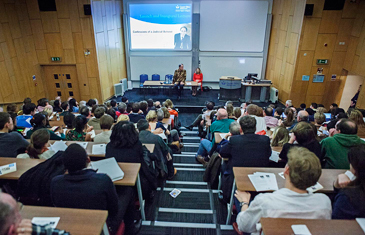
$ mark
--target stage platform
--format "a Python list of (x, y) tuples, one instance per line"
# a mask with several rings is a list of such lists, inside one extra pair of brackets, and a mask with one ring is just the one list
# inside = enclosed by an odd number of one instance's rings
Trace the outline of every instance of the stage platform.
[[(225, 101), (219, 101), (218, 98), (219, 89), (214, 89), (207, 92), (202, 92), (198, 91), (195, 97), (191, 95), (191, 89), (184, 89), (180, 100), (177, 100), (177, 96), (174, 90), (171, 90), (171, 95), (169, 95), (169, 92), (165, 92), (161, 89), (154, 88), (152, 89), (147, 89), (133, 88), (135, 89), (125, 92), (124, 96), (127, 97), (130, 102), (137, 102), (142, 100), (146, 100), (151, 98), (155, 101), (160, 101), (161, 103), (167, 99), (171, 99), (176, 107), (182, 112), (189, 113), (200, 113), (201, 109), (205, 107), (205, 101), (213, 101), (216, 106), (225, 105)], [(259, 102), (255, 102), (253, 103), (261, 107), (266, 107), (271, 103)], [(237, 99), (232, 101), (234, 102), (234, 106), (236, 107), (240, 106), (241, 102)], [(120, 102), (122, 97), (117, 97), (117, 101)], [(280, 103), (276, 105), (282, 106)]]

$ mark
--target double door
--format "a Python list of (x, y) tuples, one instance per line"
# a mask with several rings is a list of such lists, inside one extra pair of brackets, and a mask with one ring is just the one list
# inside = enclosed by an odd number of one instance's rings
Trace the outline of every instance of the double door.
[(64, 102), (70, 97), (74, 97), (77, 101), (80, 101), (80, 94), (78, 82), (76, 66), (43, 66), (44, 73), (46, 81), (49, 99), (53, 99), (59, 95)]

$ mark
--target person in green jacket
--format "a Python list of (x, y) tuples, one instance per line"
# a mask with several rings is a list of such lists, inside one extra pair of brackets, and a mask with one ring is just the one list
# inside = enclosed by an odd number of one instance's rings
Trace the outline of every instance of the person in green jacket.
[[(30, 121), (31, 125), (32, 123), (33, 128), (27, 132), (26, 137), (28, 139), (30, 139), (32, 134), (37, 130), (40, 129), (47, 128), (46, 125), (46, 118), (47, 118), (44, 114), (40, 113), (36, 113)], [(47, 131), (50, 133), (50, 140), (65, 140), (65, 136), (64, 133), (60, 132), (62, 133), (59, 135), (57, 135), (54, 131), (50, 130)]]
[(336, 125), (335, 132), (333, 136), (322, 140), (321, 143), (322, 158), (326, 161), (324, 168), (333, 169), (349, 169), (350, 167), (348, 160), (348, 152), (350, 148), (361, 144), (365, 144), (365, 142), (357, 136), (357, 132), (358, 128), (355, 122), (349, 119), (341, 119)]
[(230, 119), (228, 119), (228, 114), (226, 110), (222, 108), (218, 110), (217, 115), (217, 120), (212, 123), (210, 127), (210, 132), (212, 133), (213, 137), (213, 139), (211, 145), (213, 146), (215, 142), (214, 132), (224, 133), (228, 133), (230, 124), (236, 120)]

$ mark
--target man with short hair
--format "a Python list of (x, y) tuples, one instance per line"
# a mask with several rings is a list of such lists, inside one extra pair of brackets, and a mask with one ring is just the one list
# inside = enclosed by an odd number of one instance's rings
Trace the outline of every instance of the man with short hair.
[(22, 235), (51, 235), (49, 234), (56, 235), (69, 235), (69, 233), (63, 230), (53, 229), (51, 224), (45, 225), (43, 226), (32, 224), (30, 219), (23, 219), (19, 211), (19, 207), (17, 203), (13, 197), (6, 193), (2, 193), (0, 190), (0, 235), (13, 235), (17, 234)]
[(121, 115), (127, 115), (129, 114), (125, 111), (127, 110), (127, 105), (123, 102), (121, 102), (120, 104), (119, 102), (118, 111), (116, 111), (117, 118), (118, 117)]
[(266, 121), (264, 117), (259, 117), (257, 114), (257, 112), (260, 108), (261, 112), (263, 110), (258, 106), (254, 104), (249, 104), (246, 109), (246, 113), (243, 115), (249, 115), (255, 118), (256, 122), (256, 132), (254, 133), (258, 133), (264, 131), (265, 131), (265, 134), (267, 130)]
[(319, 193), (308, 193), (307, 188), (316, 184), (321, 174), (321, 166), (319, 161), (315, 154), (304, 148), (292, 148), (289, 152), (288, 156), (289, 160), (284, 170), (285, 184), (285, 188), (282, 188), (272, 193), (265, 193), (257, 195), (254, 200), (250, 202), (251, 197), (250, 193), (236, 190), (235, 196), (240, 204), (241, 208), (240, 212), (237, 217), (237, 226), (234, 222), (234, 227), (238, 228), (242, 232), (254, 234), (259, 234), (261, 230), (260, 220), (262, 217), (281, 218), (310, 219), (331, 219), (331, 201), (326, 195)]
[(267, 127), (272, 128), (276, 127), (278, 124), (278, 119), (274, 117), (273, 116), (273, 108), (269, 107), (267, 107), (264, 111), (265, 117), (264, 115), (265, 122)]
[(110, 137), (112, 132), (111, 129), (114, 123), (114, 119), (111, 115), (105, 114), (100, 119), (100, 124), (102, 131), (101, 133), (97, 134), (94, 138), (94, 142), (98, 142), (109, 143), (110, 141)]
[(4, 112), (0, 112), (0, 157), (10, 157), (14, 158), (20, 153), (24, 153), (26, 148), (29, 144), (29, 142), (24, 139), (18, 132), (13, 132), (9, 133), (9, 130), (13, 130), (13, 123), (12, 119), (8, 113)]
[(275, 110), (274, 117), (279, 120), (283, 119), (282, 118), (282, 115), (284, 111), (284, 109), (280, 107), (277, 107)]
[(146, 116), (148, 112), (148, 105), (147, 101), (143, 101), (145, 100), (142, 101), (139, 103), (140, 107), (140, 109), (142, 112), (144, 116)]
[(148, 99), (147, 101), (148, 107), (148, 111), (147, 109), (148, 112), (152, 110), (154, 110), (155, 112), (156, 108), (154, 105), (153, 99)]
[(178, 99), (179, 101), (181, 97), (181, 93), (184, 87), (186, 79), (186, 70), (184, 70), (184, 66), (185, 65), (181, 64), (179, 65), (179, 69), (175, 70), (173, 78), (173, 80), (174, 87), (177, 91), (178, 95)]
[(287, 100), (285, 104), (285, 107), (288, 108), (294, 106), (292, 104), (292, 100)]
[(142, 111), (140, 111), (140, 104), (136, 102), (132, 104), (132, 113), (131, 113), (128, 115), (131, 122), (136, 123), (140, 120), (143, 119), (145, 119), (145, 117), (142, 113)]
[(315, 112), (316, 112), (318, 107), (317, 103), (311, 103), (311, 104), (310, 108)]
[(212, 147), (215, 142), (215, 140), (214, 133), (217, 132), (224, 133), (228, 133), (229, 131), (229, 125), (236, 120), (231, 119), (228, 119), (228, 114), (226, 110), (222, 108), (220, 109), (218, 109), (216, 122), (215, 120), (210, 127), (210, 131), (213, 135), (212, 144), (211, 143)]
[(222, 148), (220, 152), (222, 157), (230, 159), (232, 167), (269, 167), (269, 158), (271, 155), (270, 139), (267, 136), (255, 134), (256, 130), (256, 118), (249, 116), (243, 116), (239, 121), (243, 134), (244, 135), (233, 136), (230, 138), (229, 143)]
[(140, 119), (137, 123), (137, 127), (139, 131), (139, 140), (144, 144), (153, 144), (155, 145), (154, 149), (153, 154), (155, 154), (158, 160), (156, 166), (160, 173), (161, 177), (165, 177), (166, 175), (169, 180), (173, 178), (177, 171), (173, 165), (173, 161), (171, 151), (168, 146), (160, 136), (156, 135), (151, 132), (151, 127), (146, 119)]
[(67, 101), (63, 101), (65, 102), (62, 102), (61, 107), (63, 111), (64, 112), (60, 113), (60, 116), (64, 116), (69, 113), (70, 113), (69, 108), (69, 103)]
[(337, 122), (335, 132), (332, 137), (325, 138), (321, 141), (322, 157), (326, 162), (325, 164), (325, 168), (334, 169), (350, 169), (350, 164), (349, 164), (347, 155), (350, 148), (361, 144), (365, 144), (365, 142), (357, 136), (357, 132), (358, 128), (355, 122), (349, 119), (342, 119)]
[(108, 225), (115, 234), (122, 220), (124, 220), (127, 230), (134, 231), (134, 189), (131, 187), (124, 187), (118, 188), (118, 193), (112, 181), (108, 175), (98, 173), (94, 170), (86, 167), (90, 164), (90, 160), (84, 148), (77, 144), (72, 144), (68, 146), (63, 155), (63, 163), (68, 174), (56, 176), (52, 179), (51, 186), (51, 197), (53, 202), (56, 207), (75, 208), (83, 209), (108, 210)]
[(307, 111), (303, 110), (302, 110), (298, 112), (296, 121), (294, 121), (293, 125), (287, 129), (290, 131), (300, 122), (308, 122), (309, 120), (309, 115)]
[(81, 115), (83, 115), (89, 120), (91, 117), (91, 113), (90, 109), (86, 106), (82, 106), (84, 107), (80, 108), (80, 111), (79, 111)]
[(30, 121), (33, 117), (36, 112), (36, 105), (33, 103), (26, 103), (23, 107), (23, 115), (17, 116), (16, 119), (18, 128), (19, 127), (31, 128), (32, 126), (30, 122)]
[(105, 114), (105, 108), (103, 107), (97, 107), (94, 112), (94, 118), (92, 118), (88, 121), (88, 125), (95, 127), (92, 129), (97, 130), (101, 130), (100, 122), (100, 118)]
[(115, 101), (114, 99), (110, 101), (111, 109), (112, 107), (115, 111), (119, 111), (118, 110), (116, 99)]

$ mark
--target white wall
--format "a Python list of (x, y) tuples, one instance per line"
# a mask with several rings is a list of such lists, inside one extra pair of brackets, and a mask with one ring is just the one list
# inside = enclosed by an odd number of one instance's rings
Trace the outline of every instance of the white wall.
[(359, 87), (359, 85), (362, 85), (364, 81), (364, 77), (357, 75), (348, 75), (346, 81), (339, 106), (340, 107), (346, 110), (350, 105), (351, 104), (351, 100), (356, 93)]

